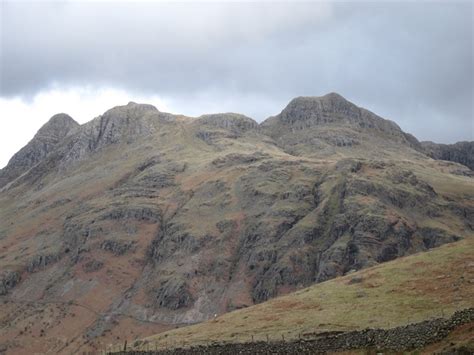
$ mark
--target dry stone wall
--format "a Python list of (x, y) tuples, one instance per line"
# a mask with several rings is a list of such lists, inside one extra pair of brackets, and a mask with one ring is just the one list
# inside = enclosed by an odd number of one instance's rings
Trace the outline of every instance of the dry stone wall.
[(135, 351), (121, 352), (121, 354), (156, 354), (171, 355), (218, 354), (322, 354), (326, 352), (359, 349), (375, 349), (383, 351), (403, 351), (423, 348), (428, 345), (442, 340), (453, 330), (457, 327), (474, 321), (474, 307), (454, 313), (450, 319), (436, 319), (389, 329), (368, 329), (349, 332), (320, 334), (313, 339), (288, 342), (265, 342), (222, 344), (214, 344), (206, 346), (199, 346), (188, 348), (179, 348), (167, 350), (151, 351)]

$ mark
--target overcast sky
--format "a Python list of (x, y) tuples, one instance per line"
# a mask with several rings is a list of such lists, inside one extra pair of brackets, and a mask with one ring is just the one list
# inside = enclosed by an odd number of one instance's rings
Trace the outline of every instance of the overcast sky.
[(473, 3), (449, 1), (347, 2), (197, 2), (39, 1), (32, 2), (0, 0), (0, 167), (34, 135), (41, 125), (57, 112), (66, 112), (82, 124), (114, 106), (134, 101), (154, 104), (159, 110), (196, 116), (204, 113), (233, 111), (242, 113), (260, 121), (281, 111), (292, 98), (298, 96), (317, 96), (336, 91), (353, 102), (395, 122), (420, 139), (447, 143), (474, 139), (473, 78)]

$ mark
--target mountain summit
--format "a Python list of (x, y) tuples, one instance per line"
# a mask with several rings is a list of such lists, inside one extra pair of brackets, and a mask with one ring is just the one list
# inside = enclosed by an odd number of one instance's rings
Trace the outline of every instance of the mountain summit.
[[(349, 125), (357, 128), (374, 129), (392, 135), (398, 135), (402, 131), (394, 122), (383, 119), (369, 111), (355, 105), (336, 93), (331, 93), (321, 97), (299, 97), (292, 100), (276, 119), (280, 124), (291, 125), (293, 129), (302, 129), (324, 125)], [(267, 123), (269, 125), (271, 121)]]
[(382, 140), (406, 145), (418, 150), (420, 149), (419, 142), (412, 136), (402, 131), (398, 125), (391, 121), (384, 119), (365, 109), (357, 106), (336, 93), (331, 93), (321, 97), (300, 97), (293, 99), (281, 113), (264, 121), (261, 126), (268, 135), (282, 142), (293, 152), (297, 152), (304, 148), (305, 142), (327, 149), (331, 152), (330, 146), (350, 146), (355, 148), (360, 145), (361, 150), (368, 150), (372, 144), (380, 144)]
[(231, 310), (246, 307), (295, 290), (403, 256), (474, 236), (473, 171), (457, 162), (432, 159), (415, 138), (405, 133), (395, 124), (353, 104), (335, 93), (321, 97), (295, 98), (281, 113), (259, 125), (249, 117), (233, 113), (205, 115), (195, 118), (161, 112), (152, 106), (132, 103), (114, 108), (80, 126), (67, 115), (55, 115), (0, 173), (0, 297), (1, 327), (0, 344), (11, 351), (68, 353), (91, 350), (125, 335), (142, 337), (185, 324), (196, 323)]
[(38, 163), (56, 148), (57, 145), (65, 139), (79, 124), (67, 114), (60, 113), (51, 117), (49, 121), (43, 125), (31, 141), (11, 158), (6, 168), (0, 170), (0, 188), (15, 179)]

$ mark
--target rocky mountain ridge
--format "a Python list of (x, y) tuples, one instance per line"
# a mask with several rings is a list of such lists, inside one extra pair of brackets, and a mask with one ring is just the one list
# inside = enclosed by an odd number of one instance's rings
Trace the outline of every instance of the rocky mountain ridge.
[(373, 129), (381, 131), (393, 136), (398, 135), (403, 135), (400, 128), (392, 121), (386, 120), (376, 115), (365, 109), (358, 107), (345, 99), (341, 96), (335, 93), (331, 93), (321, 97), (298, 97), (292, 100), (279, 115), (269, 118), (261, 124), (264, 126), (270, 126), (277, 121), (281, 124), (291, 127), (292, 130), (300, 130), (320, 125), (345, 124), (360, 128)]
[(65, 113), (55, 114), (45, 125), (44, 124), (34, 137), (28, 144), (12, 157), (8, 164), (5, 168), (0, 170), (0, 187), (4, 186), (37, 164), (56, 148), (70, 133), (80, 125)]
[[(346, 132), (341, 131), (341, 127), (347, 126), (357, 130), (374, 130), (382, 134), (384, 138), (406, 145), (435, 159), (458, 162), (474, 170), (474, 165), (472, 161), (474, 142), (461, 142), (449, 145), (430, 142), (420, 142), (410, 134), (403, 132), (396, 123), (382, 118), (365, 109), (358, 107), (334, 92), (321, 97), (300, 97), (293, 99), (279, 115), (271, 117), (259, 124), (251, 118), (235, 113), (227, 113), (202, 115), (196, 119), (159, 112), (153, 105), (130, 102), (126, 105), (114, 107), (88, 123), (80, 125), (66, 114), (56, 114), (40, 129), (31, 142), (16, 154), (5, 168), (0, 170), (0, 188), (13, 180), (38, 163), (56, 148), (55, 147), (70, 135), (74, 136), (67, 144), (68, 151), (62, 159), (67, 161), (80, 159), (88, 153), (97, 150), (104, 146), (122, 141), (129, 142), (137, 137), (149, 135), (155, 132), (161, 123), (174, 121), (178, 118), (193, 121), (199, 126), (222, 128), (237, 135), (250, 130), (256, 130), (278, 141), (288, 139), (288, 135), (298, 131), (316, 129), (322, 131), (322, 127), (336, 126), (339, 130), (325, 141), (334, 146), (353, 146), (361, 143), (346, 136)], [(201, 135), (205, 139), (209, 139), (209, 135), (202, 131)]]
[[(260, 124), (245, 116), (231, 113), (208, 115), (194, 118), (163, 113), (152, 106), (132, 103), (114, 108), (84, 125), (78, 125), (63, 116), (64, 128), (54, 130), (54, 145), (45, 149), (31, 165), (14, 163), (22, 160), (20, 155), (0, 172), (0, 293), (9, 301), (3, 325), (10, 330), (27, 328), (8, 346), (18, 350), (37, 343), (32, 317), (51, 305), (51, 316), (44, 316), (46, 338), (40, 345), (65, 353), (96, 346), (106, 339), (146, 327), (150, 334), (179, 325), (203, 321), (216, 314), (258, 303), (296, 289), (402, 256), (473, 236), (474, 200), (471, 170), (457, 163), (432, 160), (420, 150), (418, 141), (405, 133), (396, 125), (352, 104), (335, 93), (319, 98), (294, 99), (281, 114)], [(75, 338), (66, 344), (54, 334), (58, 320), (68, 325), (61, 332)], [(23, 150), (37, 150), (36, 137)]]
[[(357, 106), (335, 93), (331, 93), (321, 97), (300, 97), (293, 99), (281, 113), (264, 121), (261, 125), (265, 133), (269, 134), (273, 139), (288, 139), (293, 133), (297, 132), (297, 136), (301, 135), (298, 131), (304, 130), (315, 131), (317, 137), (321, 137), (326, 143), (342, 146), (351, 146), (361, 144), (356, 137), (363, 131), (381, 134), (385, 139), (406, 145), (420, 151), (420, 145), (416, 138), (402, 131), (396, 123), (382, 118), (363, 108)], [(332, 125), (339, 128), (338, 132), (333, 132), (329, 129)], [(341, 132), (340, 127), (345, 127), (347, 132)]]
[(461, 142), (458, 142), (454, 144), (439, 144), (432, 142), (421, 142), (424, 152), (433, 159), (451, 161), (459, 163), (468, 167), (472, 170), (474, 170), (474, 141), (465, 141)]

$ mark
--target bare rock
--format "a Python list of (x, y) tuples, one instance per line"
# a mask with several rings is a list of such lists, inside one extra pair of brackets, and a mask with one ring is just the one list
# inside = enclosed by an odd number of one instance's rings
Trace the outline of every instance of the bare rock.
[(172, 310), (176, 310), (189, 307), (194, 301), (192, 296), (188, 289), (187, 283), (182, 280), (178, 279), (167, 279), (169, 280), (162, 281), (160, 286), (154, 291), (154, 303), (155, 307), (166, 308)]
[[(281, 137), (293, 132), (307, 129), (319, 126), (333, 126), (350, 127), (357, 130), (377, 131), (384, 134), (384, 136), (392, 140), (405, 144), (414, 148), (419, 148), (419, 143), (413, 136), (405, 134), (396, 123), (382, 118), (367, 110), (359, 107), (355, 105), (336, 93), (331, 93), (321, 97), (300, 97), (293, 99), (279, 115), (269, 118), (260, 125), (262, 131), (275, 138)], [(328, 141), (335, 146), (351, 146), (359, 142), (349, 138), (341, 139), (335, 136)]]
[(66, 114), (61, 113), (55, 115), (41, 128), (30, 142), (11, 158), (8, 164), (4, 169), (0, 170), (0, 188), (13, 180), (40, 162), (50, 153), (70, 134), (76, 130), (79, 124)]
[(31, 273), (36, 272), (47, 267), (48, 266), (60, 260), (61, 258), (61, 254), (59, 253), (52, 253), (54, 254), (37, 255), (32, 258), (28, 263), (26, 267), (27, 271)]
[(21, 277), (19, 273), (15, 271), (9, 271), (7, 270), (0, 273), (0, 296), (2, 295), (6, 295), (10, 289), (14, 288), (20, 281)]
[(105, 264), (101, 261), (99, 261), (94, 259), (84, 263), (83, 268), (83, 270), (87, 273), (89, 273), (97, 271), (101, 269), (104, 265)]
[(460, 142), (453, 144), (439, 144), (432, 142), (427, 141), (425, 142), (421, 142), (423, 148), (427, 155), (434, 159), (440, 160), (444, 160), (456, 162), (466, 166), (472, 170), (474, 170), (474, 141), (468, 142)]
[(101, 249), (112, 252), (114, 255), (119, 256), (123, 255), (129, 251), (133, 251), (135, 243), (133, 242), (113, 240), (105, 240), (101, 245)]

